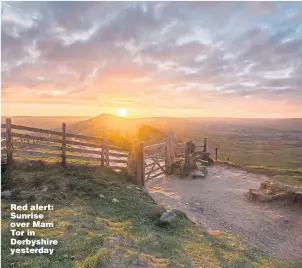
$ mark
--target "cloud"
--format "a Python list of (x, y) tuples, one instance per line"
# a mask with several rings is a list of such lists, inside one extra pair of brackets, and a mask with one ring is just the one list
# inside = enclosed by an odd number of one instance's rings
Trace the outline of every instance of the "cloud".
[(55, 103), (65, 101), (69, 103), (82, 102), (113, 105), (125, 100), (124, 105), (181, 108), (199, 108), (201, 102), (213, 100), (217, 101), (238, 100), (246, 98), (257, 99), (286, 100), (293, 103), (302, 104), (302, 16), (302, 3), (264, 2), (251, 3), (213, 2), (86, 2), (2, 2), (2, 25), (1, 29), (2, 47), (2, 94), (4, 102), (14, 102)]

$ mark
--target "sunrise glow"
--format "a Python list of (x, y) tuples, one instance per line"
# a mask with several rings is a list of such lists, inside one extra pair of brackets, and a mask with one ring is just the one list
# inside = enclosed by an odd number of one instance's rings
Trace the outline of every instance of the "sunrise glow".
[(120, 108), (117, 109), (117, 115), (121, 117), (126, 117), (128, 113), (127, 109), (125, 108), (120, 107)]

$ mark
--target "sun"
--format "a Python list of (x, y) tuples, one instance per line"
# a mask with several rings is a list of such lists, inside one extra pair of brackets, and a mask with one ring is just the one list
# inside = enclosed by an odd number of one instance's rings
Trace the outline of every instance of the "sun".
[(121, 117), (126, 117), (128, 112), (126, 108), (119, 107), (117, 110), (117, 115)]

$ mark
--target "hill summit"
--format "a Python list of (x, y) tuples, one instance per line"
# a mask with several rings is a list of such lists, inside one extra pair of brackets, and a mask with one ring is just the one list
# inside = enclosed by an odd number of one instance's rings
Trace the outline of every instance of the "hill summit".
[(129, 142), (134, 139), (139, 139), (147, 143), (154, 142), (165, 138), (165, 134), (156, 128), (146, 124), (140, 119), (119, 117), (114, 115), (106, 114), (102, 114), (98, 116), (90, 119), (77, 122), (68, 126), (68, 132), (90, 136), (102, 137), (106, 136), (115, 143), (120, 146), (124, 146), (129, 145)]

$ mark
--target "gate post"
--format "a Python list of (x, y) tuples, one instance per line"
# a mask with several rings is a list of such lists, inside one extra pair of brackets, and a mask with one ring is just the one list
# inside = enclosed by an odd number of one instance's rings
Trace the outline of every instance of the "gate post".
[(137, 184), (137, 168), (138, 162), (137, 164), (138, 154), (138, 144), (137, 140), (132, 140), (131, 144), (130, 145), (128, 156), (127, 167), (127, 171), (133, 178), (132, 182), (136, 184)]
[(145, 167), (144, 150), (144, 143), (140, 143), (139, 145), (138, 152), (136, 160), (137, 166), (137, 184), (143, 186), (144, 188), (145, 184)]
[(171, 174), (171, 168), (173, 164), (175, 161), (175, 145), (174, 132), (172, 131), (171, 130), (168, 134), (168, 139), (166, 140), (165, 151), (165, 170), (167, 174)]

